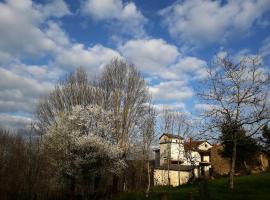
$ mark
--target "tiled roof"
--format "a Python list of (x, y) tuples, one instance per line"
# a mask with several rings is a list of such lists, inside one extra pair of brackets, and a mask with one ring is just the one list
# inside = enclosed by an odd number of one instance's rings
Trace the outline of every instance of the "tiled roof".
[(184, 142), (184, 148), (187, 150), (197, 150), (198, 146), (205, 142), (206, 141), (188, 141)]
[(165, 135), (166, 136), (170, 138), (184, 139), (180, 136), (179, 135), (175, 135), (167, 133), (163, 133), (159, 138), (159, 139), (163, 136)]

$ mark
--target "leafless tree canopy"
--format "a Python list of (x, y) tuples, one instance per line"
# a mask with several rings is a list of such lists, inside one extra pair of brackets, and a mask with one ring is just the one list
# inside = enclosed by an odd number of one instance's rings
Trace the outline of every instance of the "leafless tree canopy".
[[(143, 171), (147, 173), (140, 173), (142, 177), (148, 174), (148, 176), (139, 180), (145, 180), (149, 192), (150, 182), (150, 161), (151, 147), (154, 137), (155, 115), (154, 109), (151, 107), (149, 91), (143, 77), (133, 65), (119, 59), (114, 59), (104, 67), (101, 74), (95, 81), (89, 80), (86, 72), (81, 68), (78, 69), (56, 85), (53, 91), (45, 98), (41, 99), (36, 111), (38, 130), (42, 133), (46, 134), (49, 128), (53, 126), (58, 127), (57, 120), (62, 113), (71, 113), (75, 106), (79, 105), (86, 108), (90, 105), (96, 105), (109, 112), (113, 115), (110, 120), (113, 121), (113, 135), (115, 142), (121, 149), (123, 160), (127, 161), (128, 156), (133, 156), (142, 155), (132, 152), (130, 147), (137, 147), (143, 149), (143, 156), (139, 158), (142, 162), (140, 169), (134, 171)], [(113, 177), (114, 186), (120, 188), (125, 189), (127, 184), (126, 176), (128, 171), (121, 175), (123, 180), (117, 180), (120, 178)]]
[(110, 64), (106, 65), (101, 76), (99, 83), (99, 87), (103, 92), (104, 109), (112, 110), (116, 116), (120, 116), (119, 121), (115, 122), (118, 140), (123, 147), (128, 148), (128, 144), (132, 141), (129, 140), (135, 136), (136, 136), (144, 115), (147, 114), (147, 104), (150, 100), (148, 91), (144, 80), (141, 74), (136, 70), (134, 66), (127, 63), (123, 61), (118, 59), (114, 59)]
[(38, 122), (38, 126), (41, 131), (46, 132), (48, 126), (53, 124), (55, 121), (55, 116), (61, 111), (70, 111), (73, 106), (80, 105), (98, 104), (102, 103), (99, 97), (100, 95), (98, 90), (90, 84), (85, 71), (83, 68), (78, 68), (75, 72), (70, 74), (63, 80), (56, 84), (54, 90), (46, 97), (40, 100), (38, 107), (37, 105), (37, 110), (36, 114)]
[(261, 66), (262, 62), (260, 56), (251, 56), (242, 58), (239, 63), (235, 63), (233, 59), (227, 58), (217, 58), (212, 67), (210, 67), (208, 72), (209, 76), (207, 80), (204, 84), (204, 90), (198, 94), (202, 101), (208, 105), (208, 107), (203, 114), (204, 125), (206, 133), (212, 138), (216, 138), (221, 127), (225, 124), (234, 128), (232, 139), (233, 144), (231, 169), (230, 178), (230, 188), (233, 189), (234, 185), (233, 179), (235, 167), (237, 138), (238, 130), (245, 129), (249, 137), (250, 136), (254, 136), (270, 119), (270, 109), (269, 94), (270, 80), (269, 75), (265, 69)]
[(168, 107), (164, 107), (163, 110), (163, 111), (160, 116), (161, 120), (160, 125), (160, 131), (163, 133), (169, 133), (180, 136), (186, 139), (192, 136), (192, 130), (193, 132), (192, 126), (192, 122), (190, 118), (188, 117), (186, 113), (178, 111), (172, 110)]
[(265, 123), (269, 121), (270, 116), (269, 93), (270, 80), (269, 75), (261, 65), (261, 58), (257, 56), (242, 58), (240, 62), (235, 64), (230, 58), (216, 58), (213, 66), (209, 68), (209, 76), (204, 86), (206, 86), (204, 90), (198, 93), (198, 94), (202, 101), (209, 105), (205, 111), (203, 116), (208, 120), (207, 127), (209, 131), (216, 131), (225, 123), (236, 123), (237, 126), (245, 128), (248, 132), (250, 136), (254, 135)]

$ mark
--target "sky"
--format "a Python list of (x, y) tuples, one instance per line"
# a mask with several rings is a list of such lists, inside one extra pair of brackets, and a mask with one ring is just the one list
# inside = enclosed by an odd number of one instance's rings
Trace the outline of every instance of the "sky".
[(263, 66), (270, 68), (270, 0), (185, 0), (178, 1), (172, 0), (65, 0), (7, 0), (0, 2), (0, 125), (16, 128), (26, 127), (34, 119), (35, 107), (38, 100), (52, 91), (55, 83), (61, 78), (78, 67), (85, 67), (90, 77), (98, 76), (102, 69), (111, 59), (118, 57), (134, 64), (140, 70), (148, 84), (153, 97), (153, 102), (157, 109), (161, 109), (163, 105), (195, 115), (197, 111), (208, 105), (200, 103), (196, 97), (196, 88), (201, 87), (200, 83), (207, 75), (206, 70), (213, 57), (229, 55), (238, 56), (260, 54), (263, 59)]

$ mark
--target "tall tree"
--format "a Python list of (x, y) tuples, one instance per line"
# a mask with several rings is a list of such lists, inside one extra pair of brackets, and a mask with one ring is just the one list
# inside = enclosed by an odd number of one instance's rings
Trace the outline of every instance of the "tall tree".
[(254, 135), (269, 121), (270, 114), (269, 97), (269, 92), (270, 80), (269, 75), (261, 66), (262, 61), (260, 56), (252, 56), (248, 57), (243, 57), (238, 63), (228, 57), (222, 58), (216, 58), (214, 65), (209, 67), (208, 72), (208, 77), (204, 84), (204, 89), (198, 94), (202, 101), (211, 106), (204, 112), (204, 123), (207, 131), (204, 133), (211, 133), (212, 138), (216, 138), (216, 134), (220, 129), (224, 123), (234, 124), (232, 132), (232, 154), (230, 175), (229, 188), (234, 189), (234, 179), (237, 150), (237, 140), (240, 129), (244, 128), (246, 130), (248, 138)]
[(156, 113), (152, 106), (150, 105), (149, 104), (148, 110), (148, 114), (144, 116), (142, 127), (142, 146), (143, 158), (146, 164), (147, 172), (147, 182), (146, 193), (146, 197), (148, 197), (150, 189), (151, 183), (151, 168), (150, 163), (152, 152), (152, 145), (154, 144), (155, 140), (155, 129), (156, 117)]
[[(115, 116), (115, 133), (118, 143), (124, 151), (122, 156), (126, 159), (129, 152), (130, 143), (134, 143), (142, 130), (140, 128), (143, 123), (143, 119), (146, 114), (147, 116), (147, 106), (150, 102), (149, 92), (143, 77), (137, 70), (133, 65), (128, 63), (123, 60), (118, 59), (114, 59), (108, 64), (104, 68), (100, 78), (98, 82), (98, 86), (102, 91), (104, 104), (104, 108), (113, 112)], [(123, 189), (126, 190), (126, 175), (123, 176), (124, 180)], [(116, 178), (114, 186), (117, 187), (118, 180)]]
[(98, 105), (102, 104), (102, 100), (100, 97), (100, 90), (99, 90), (91, 84), (89, 82), (86, 71), (82, 68), (78, 68), (76, 71), (71, 73), (61, 81), (55, 85), (54, 90), (47, 96), (41, 99), (37, 107), (36, 113), (38, 129), (43, 133), (47, 131), (47, 128), (55, 122), (55, 119), (58, 114), (63, 111), (70, 111), (73, 106), (79, 105), (83, 105), (85, 106), (93, 103)]
[(247, 162), (245, 161), (252, 161), (260, 151), (260, 147), (258, 143), (255, 138), (251, 137), (248, 137), (246, 131), (242, 128), (237, 130), (234, 126), (234, 124), (229, 124), (225, 123), (221, 128), (221, 133), (220, 140), (224, 146), (224, 148), (221, 154), (224, 157), (230, 158), (231, 160), (232, 154), (232, 149), (233, 144), (232, 140), (234, 131), (238, 133), (236, 134), (237, 144), (237, 153), (236, 157), (237, 157), (236, 163), (238, 163), (237, 166), (239, 170), (244, 166), (246, 167), (245, 163)]
[(128, 152), (129, 145), (134, 137), (138, 136), (140, 126), (143, 122), (142, 119), (147, 113), (147, 105), (150, 101), (149, 93), (144, 79), (134, 66), (122, 60), (118, 59), (113, 59), (109, 64), (105, 66), (99, 81), (99, 87), (103, 91), (104, 108), (107, 110), (112, 110), (115, 115), (119, 117), (115, 123), (115, 133), (117, 137), (119, 144)]
[(261, 131), (262, 135), (260, 138), (260, 139), (262, 143), (263, 149), (268, 153), (266, 154), (270, 155), (270, 127), (267, 126), (269, 125), (265, 125), (262, 129)]

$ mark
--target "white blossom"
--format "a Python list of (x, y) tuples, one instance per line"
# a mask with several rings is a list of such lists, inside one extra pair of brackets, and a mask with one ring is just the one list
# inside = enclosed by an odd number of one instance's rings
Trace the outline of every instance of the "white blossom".
[(122, 158), (123, 153), (121, 148), (118, 146), (114, 137), (114, 118), (112, 113), (104, 110), (100, 107), (96, 105), (90, 105), (85, 107), (77, 105), (73, 108), (71, 112), (60, 113), (57, 117), (55, 124), (49, 127), (48, 133), (44, 136), (44, 147), (50, 152), (54, 154), (51, 158), (52, 164), (56, 166), (60, 173), (65, 173), (72, 176), (78, 175), (80, 171), (86, 169), (90, 173), (98, 173), (109, 172), (117, 174), (126, 166), (124, 161)]

